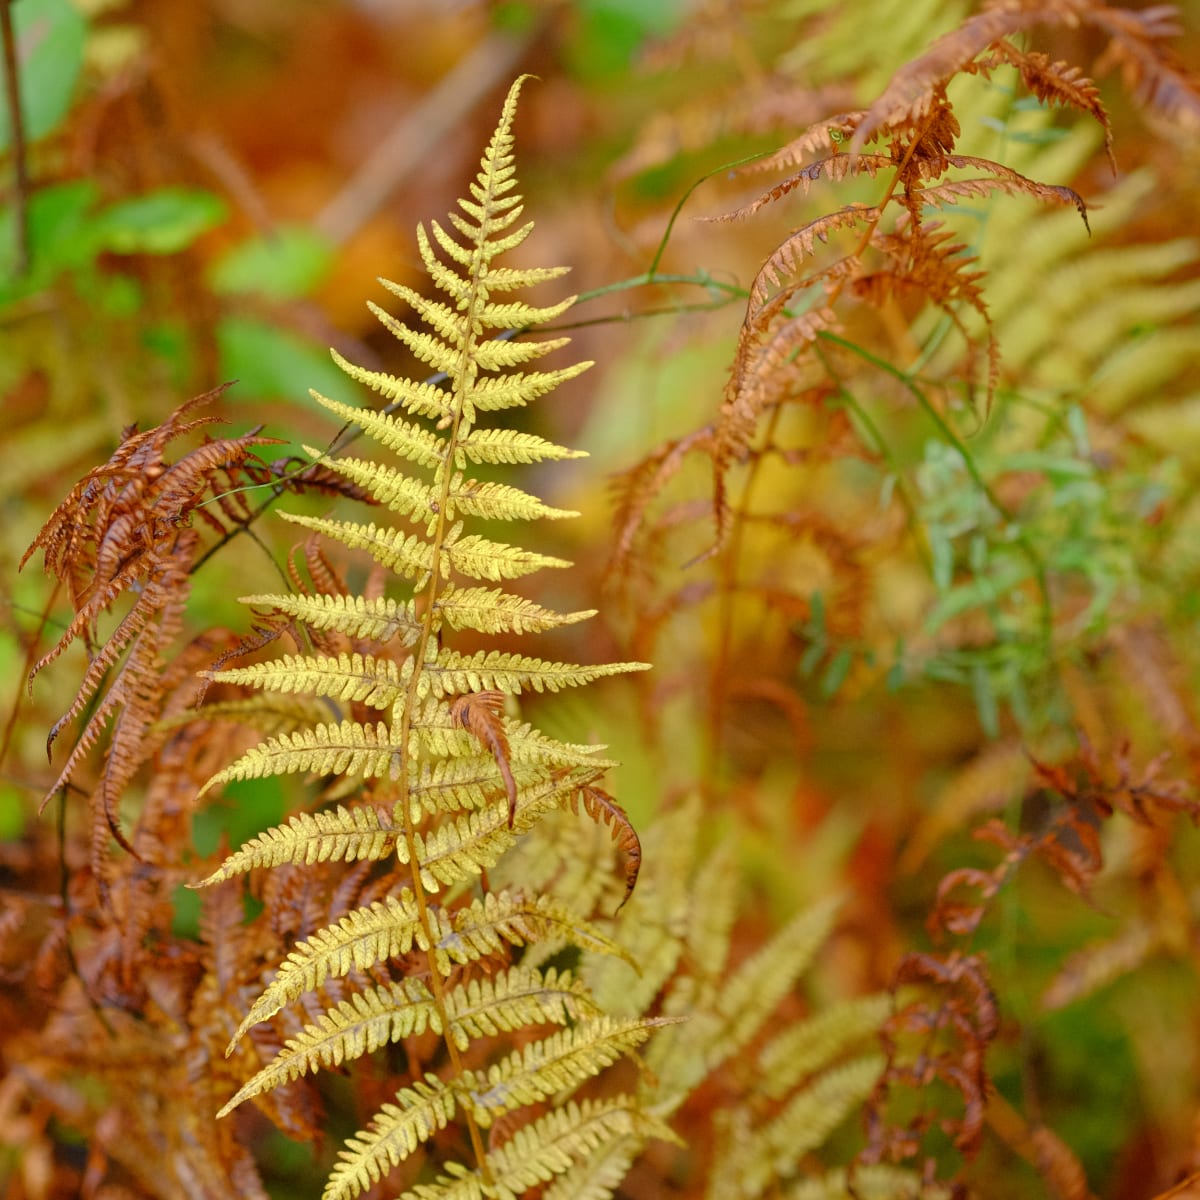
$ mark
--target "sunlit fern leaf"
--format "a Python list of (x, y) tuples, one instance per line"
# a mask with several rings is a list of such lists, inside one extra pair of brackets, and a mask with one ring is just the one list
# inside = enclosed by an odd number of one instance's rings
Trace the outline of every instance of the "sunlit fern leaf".
[[(651, 1136), (672, 1138), (671, 1130), (639, 1111), (632, 1097), (622, 1096), (612, 1100), (572, 1102), (519, 1129), (501, 1148), (489, 1152), (487, 1161), (493, 1180), (495, 1200), (515, 1200), (540, 1184), (549, 1183), (581, 1167), (587, 1170), (601, 1149), (600, 1161), (604, 1162), (603, 1150), (618, 1142), (637, 1144)], [(443, 1175), (435, 1184), (418, 1184), (401, 1200), (466, 1200), (484, 1195), (479, 1173)], [(581, 1200), (599, 1193), (579, 1186), (568, 1194)], [(618, 1180), (629, 1164), (624, 1162)]]
[[(335, 414), (356, 425), (381, 445), (420, 467), (433, 470), (444, 460), (445, 441), (435, 433), (415, 423), (402, 420), (390, 414), (363, 408), (329, 398), (310, 390), (310, 395), (320, 404)], [(353, 366), (341, 358), (339, 364), (348, 367)], [(341, 357), (335, 354), (335, 362)]]
[(347, 914), (334, 925), (318, 931), (297, 945), (284, 961), (270, 984), (254, 1003), (231, 1041), (237, 1042), (251, 1026), (268, 1019), (288, 1003), (321, 986), (328, 979), (344, 976), (351, 971), (363, 971), (409, 952), (414, 944), (423, 949), (429, 949), (411, 892), (405, 891), (401, 897), (388, 896)]
[(321, 631), (335, 630), (352, 638), (382, 642), (395, 638), (404, 646), (413, 645), (420, 630), (411, 601), (401, 602), (385, 597), (370, 599), (361, 596), (281, 594), (256, 594), (239, 598), (242, 603), (258, 607), (268, 608), (301, 621), (309, 628)]
[[(426, 835), (414, 834), (417, 864), (425, 887), (435, 893), (441, 886), (467, 881), (493, 866), (521, 833), (530, 828), (550, 809), (561, 806), (565, 797), (582, 784), (552, 777), (524, 791), (515, 810), (511, 814), (506, 805), (497, 805), (450, 818)], [(403, 863), (409, 862), (407, 846), (401, 841), (396, 847), (399, 860)]]
[(368, 1129), (349, 1139), (329, 1177), (322, 1200), (338, 1200), (356, 1196), (381, 1179), (386, 1172), (412, 1154), (415, 1149), (448, 1124), (456, 1109), (456, 1093), (433, 1075), (427, 1075), (424, 1081), (417, 1081), (397, 1093), (397, 1104), (385, 1104), (372, 1120)]
[(469, 629), (484, 633), (534, 633), (584, 620), (596, 615), (596, 609), (564, 614), (557, 613), (522, 597), (507, 593), (497, 588), (474, 587), (462, 588), (450, 586), (440, 596), (436, 605), (438, 615), (454, 630)]
[(796, 916), (764, 946), (734, 971), (722, 987), (717, 1007), (724, 1027), (717, 1042), (708, 1049), (710, 1064), (714, 1055), (723, 1058), (744, 1044), (796, 980), (811, 964), (832, 930), (842, 900), (835, 895), (823, 898)]
[(466, 656), (452, 650), (442, 650), (434, 661), (425, 664), (418, 693), (439, 696), (491, 690), (517, 696), (525, 691), (556, 692), (563, 688), (582, 686), (609, 675), (629, 672), (629, 664), (602, 664), (587, 666), (562, 663), (549, 663), (519, 654), (494, 651), (480, 651)]
[[(382, 467), (375, 463), (353, 458), (329, 459), (310, 447), (304, 448), (313, 458), (362, 486), (373, 498), (393, 511), (415, 520), (432, 520), (442, 509), (441, 498), (435, 500), (434, 487), (416, 480), (401, 469)], [(452, 477), (444, 509), (450, 520), (461, 514), (488, 520), (514, 520), (559, 519), (579, 516), (579, 512), (551, 507), (536, 497), (513, 486), (496, 482), (468, 479), (457, 473)]]
[(324, 656), (286, 656), (246, 667), (212, 672), (208, 677), (215, 682), (256, 687), (272, 691), (323, 696), (349, 702), (359, 702), (378, 709), (390, 709), (402, 689), (401, 668), (392, 660), (365, 655), (344, 653), (335, 658)]
[(666, 1023), (663, 1019), (619, 1020), (604, 1016), (582, 1022), (513, 1053), (484, 1071), (467, 1071), (457, 1083), (480, 1125), (487, 1126), (503, 1113), (540, 1101), (564, 1089), (576, 1086), (640, 1045), (656, 1027)]
[[(599, 1145), (584, 1162), (578, 1164), (556, 1179), (542, 1194), (542, 1200), (608, 1200), (615, 1195), (631, 1166), (643, 1148), (645, 1139), (636, 1135), (615, 1135)], [(650, 1130), (650, 1136), (658, 1136)]]
[(463, 964), (503, 950), (506, 945), (520, 946), (544, 940), (568, 942), (584, 950), (630, 961), (629, 952), (591, 923), (580, 917), (563, 903), (545, 895), (534, 897), (517, 892), (488, 893), (452, 915), (438, 912), (437, 942), (433, 948), (434, 959), (443, 974), (448, 974), (453, 963)]
[(328, 1010), (296, 1037), (289, 1040), (273, 1060), (242, 1087), (217, 1114), (221, 1117), (246, 1100), (319, 1068), (333, 1068), (394, 1042), (424, 1032), (427, 1027), (438, 1033), (442, 1031), (441, 1016), (426, 985), (416, 978), (358, 990)]
[(248, 842), (222, 864), (220, 868), (195, 886), (208, 886), (255, 868), (293, 863), (307, 864), (335, 860), (384, 859), (393, 853), (399, 832), (386, 812), (365, 805), (349, 809), (339, 806), (336, 810), (296, 814), (284, 825), (272, 828)]
[[(479, 175), (448, 224), (417, 229), (421, 260), (441, 299), (402, 285), (385, 285), (411, 308), (413, 326), (372, 304), (377, 319), (415, 356), (446, 377), (421, 383), (357, 367), (334, 354), (347, 375), (389, 398), (389, 412), (369, 413), (318, 395), (318, 403), (401, 457), (403, 469), (311, 450), (321, 467), (400, 516), (408, 527), (285, 513), (291, 524), (368, 556), (413, 587), (403, 602), (376, 597), (384, 573), (375, 570), (369, 598), (351, 596), (332, 570), (307, 557), (318, 598), (257, 596), (251, 600), (307, 627), (312, 650), (212, 674), (221, 685), (320, 698), (333, 707), (377, 708), (379, 721), (327, 720), (268, 739), (217, 774), (207, 785), (287, 774), (386, 779), (392, 820), (347, 812), (296, 817), (243, 847), (210, 877), (213, 882), (252, 868), (385, 853), (395, 857), (387, 889), (412, 885), (336, 920), (297, 946), (246, 1015), (235, 1037), (320, 990), (325, 1013), (295, 1037), (221, 1110), (320, 1067), (336, 1067), (393, 1042), (437, 1031), (445, 1042), (444, 1079), (414, 1084), (347, 1145), (326, 1195), (357, 1195), (459, 1113), (485, 1181), (489, 1170), (478, 1129), (500, 1115), (582, 1083), (643, 1042), (659, 1022), (606, 1018), (580, 978), (532, 961), (511, 965), (511, 947), (542, 940), (598, 953), (623, 953), (610, 938), (558, 901), (544, 896), (489, 892), (485, 875), (519, 836), (581, 795), (588, 811), (607, 816), (632, 859), (637, 841), (619, 806), (596, 787), (608, 766), (601, 747), (560, 743), (508, 714), (505, 697), (579, 685), (644, 664), (572, 665), (505, 651), (460, 652), (441, 644), (446, 627), (488, 634), (537, 632), (584, 619), (592, 612), (558, 613), (489, 585), (567, 562), (468, 530), (466, 522), (504, 520), (513, 523), (574, 516), (515, 486), (472, 478), (468, 464), (533, 463), (579, 456), (540, 437), (502, 428), (474, 429), (475, 416), (524, 406), (586, 370), (588, 362), (553, 370), (524, 370), (567, 343), (565, 337), (531, 342), (522, 334), (563, 314), (571, 301), (536, 307), (507, 294), (562, 275), (562, 269), (511, 269), (492, 262), (529, 235), (514, 188), (511, 138), (520, 81), (511, 90)], [(476, 1038), (500, 1043), (471, 1061), (494, 1066), (465, 1072), (459, 1054)], [(380, 969), (400, 958), (417, 969), (406, 982), (379, 982)], [(526, 1031), (556, 1023), (568, 1028), (532, 1043)], [(458, 967), (492, 957), (482, 973), (459, 975)], [(371, 984), (347, 991), (349, 974), (368, 973)], [(547, 1133), (570, 1140), (571, 1130), (547, 1123)], [(574, 1136), (576, 1151), (592, 1145), (585, 1131)], [(571, 1108), (565, 1124), (592, 1119)]]
[(446, 994), (446, 1006), (450, 1032), (460, 1049), (465, 1049), (473, 1038), (487, 1037), (538, 1024), (564, 1024), (601, 1015), (601, 1011), (583, 984), (565, 972), (559, 974), (552, 968), (544, 973), (518, 966), (492, 978), (473, 978)]
[[(744, 1048), (759, 1032), (793, 983), (810, 965), (832, 929), (840, 899), (832, 895), (800, 913), (759, 950), (727, 977), (711, 1002), (691, 1014), (687, 1023), (660, 1036), (663, 1046), (652, 1045), (647, 1055), (648, 1063), (660, 1076), (660, 1094), (668, 1108), (680, 1104), (709, 1071)], [(667, 1012), (689, 1012), (695, 1001), (695, 981), (683, 980), (679, 994), (667, 999)]]
[(559, 446), (536, 435), (500, 429), (473, 429), (455, 444), (455, 465), (462, 469), (467, 461), (478, 465), (487, 464), (519, 465), (586, 457), (585, 452), (573, 450)]

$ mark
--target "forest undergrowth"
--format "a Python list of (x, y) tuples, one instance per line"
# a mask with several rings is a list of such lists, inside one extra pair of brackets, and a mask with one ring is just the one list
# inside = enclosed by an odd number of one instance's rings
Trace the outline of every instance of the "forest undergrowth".
[[(1200, 83), (1187, 63), (1194, 13), (1089, 0), (695, 4), (641, 33), (633, 66), (605, 66), (605, 6), (469, 6), (452, 35), (475, 42), (457, 86), (488, 110), (478, 130), (455, 108), (447, 218), (375, 216), (376, 160), (312, 222), (258, 235), (265, 195), (220, 140), (175, 126), (187, 73), (156, 73), (199, 18), (0, 0), (8, 100), (1, 132), (13, 181), (0, 222), (0, 383), (6, 396), (0, 907), (0, 1177), (13, 1197), (315, 1197), (333, 1197), (786, 1200), (1043, 1196), (1071, 1200), (1200, 1196), (1198, 968), (1200, 484), (1200, 240)], [(313, 298), (338, 269), (351, 275), (373, 324), (339, 332)], [(353, 63), (359, 20), (331, 9), (313, 42)], [(557, 123), (594, 139), (567, 160)], [(208, 183), (170, 166), (185, 144)], [(367, 251), (348, 231), (358, 205)]]

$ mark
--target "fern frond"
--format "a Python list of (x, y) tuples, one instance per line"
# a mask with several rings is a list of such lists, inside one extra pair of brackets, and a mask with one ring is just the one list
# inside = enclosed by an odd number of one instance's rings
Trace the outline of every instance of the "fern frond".
[(406, 534), (402, 529), (382, 528), (372, 523), (365, 525), (355, 522), (312, 517), (282, 511), (279, 516), (290, 522), (339, 542), (354, 550), (364, 550), (381, 565), (404, 578), (418, 582), (428, 577), (434, 558), (433, 548), (418, 534)]
[[(559, 519), (578, 516), (579, 512), (555, 508), (543, 503), (539, 498), (510, 485), (464, 478), (460, 473), (451, 478), (444, 510), (451, 521), (459, 514), (489, 520), (514, 520)], [(331, 460), (308, 446), (305, 451), (316, 460), (357, 483), (381, 504), (414, 520), (428, 520), (443, 509), (431, 486), (420, 482), (400, 469), (389, 468), (364, 460), (345, 457)]]
[(479, 535), (468, 535), (455, 541), (447, 547), (446, 558), (450, 568), (471, 578), (496, 582), (521, 577), (545, 568), (564, 568), (573, 565), (568, 561), (490, 540)]
[(558, 900), (546, 895), (533, 897), (517, 892), (502, 891), (498, 893), (491, 892), (452, 914), (438, 912), (438, 939), (432, 950), (438, 969), (448, 975), (453, 964), (463, 964), (503, 951), (507, 945), (521, 946), (541, 941), (567, 942), (589, 952), (618, 957), (633, 965), (628, 951)]
[(201, 794), (215, 786), (229, 782), (293, 773), (305, 773), (354, 775), (365, 778), (389, 776), (396, 756), (403, 749), (393, 743), (388, 727), (382, 723), (372, 726), (358, 724), (349, 720), (331, 724), (324, 724), (271, 738), (250, 751), (206, 782)]
[[(255, 868), (277, 866), (287, 863), (304, 864), (331, 861), (381, 860), (391, 855), (400, 832), (386, 811), (363, 805), (350, 809), (340, 806), (335, 810), (296, 814), (284, 825), (268, 829), (227, 858), (218, 870), (193, 886), (198, 888), (212, 885)], [(224, 772), (209, 782), (223, 781)], [(228, 778), (250, 778), (262, 776), (245, 775)]]
[(831, 932), (841, 901), (836, 895), (819, 901), (795, 917), (761, 949), (738, 968), (722, 988), (718, 1004), (723, 1026), (718, 1040), (709, 1046), (710, 1064), (714, 1055), (722, 1059), (745, 1044), (794, 982), (811, 964), (816, 954)]
[[(451, 396), (437, 384), (417, 382), (360, 367), (346, 359), (335, 350), (330, 351), (336, 365), (352, 379), (379, 393), (393, 403), (403, 405), (412, 415), (428, 417), (438, 421), (451, 414)], [(354, 413), (362, 413), (363, 420), (367, 420), (367, 410), (350, 409)], [(396, 420), (395, 425), (407, 428), (416, 428)], [(423, 431), (440, 445), (443, 440)], [(395, 447), (399, 453), (406, 453), (401, 444)], [(397, 432), (396, 439), (401, 440), (407, 435)], [(359, 416), (349, 418), (358, 422)], [(324, 403), (325, 398), (318, 397)]]
[(287, 1004), (308, 992), (314, 991), (329, 979), (342, 977), (353, 971), (363, 971), (409, 952), (414, 944), (424, 951), (429, 949), (411, 892), (405, 890), (399, 898), (390, 895), (349, 913), (333, 925), (319, 931), (297, 945), (282, 963), (274, 979), (253, 1005), (231, 1040), (230, 1049), (252, 1026), (270, 1018)]
[(442, 1030), (440, 1013), (426, 985), (418, 979), (409, 978), (401, 982), (389, 982), (354, 993), (328, 1010), (300, 1034), (290, 1039), (270, 1063), (249, 1080), (216, 1115), (222, 1117), (246, 1100), (322, 1067), (331, 1068), (429, 1028), (438, 1033)]
[(585, 1161), (577, 1165), (555, 1180), (543, 1193), (542, 1200), (611, 1200), (644, 1145), (643, 1139), (638, 1135), (626, 1136), (618, 1135), (600, 1144)]
[(849, 1047), (875, 1035), (892, 1011), (893, 999), (886, 992), (834, 1004), (816, 1015), (791, 1025), (764, 1047), (758, 1057), (761, 1074), (761, 1091), (768, 1096), (780, 1099), (805, 1077), (825, 1067)]
[(793, 1174), (801, 1157), (823, 1144), (836, 1127), (871, 1093), (887, 1062), (883, 1055), (869, 1055), (822, 1074), (803, 1089), (773, 1119), (753, 1129), (737, 1126), (722, 1154), (718, 1154), (709, 1182), (708, 1197), (713, 1200), (735, 1195), (746, 1200), (755, 1200), (780, 1179)]
[(372, 1120), (369, 1129), (349, 1139), (329, 1177), (321, 1200), (340, 1200), (356, 1196), (381, 1179), (386, 1172), (412, 1154), (417, 1147), (447, 1125), (454, 1114), (457, 1102), (455, 1092), (434, 1076), (428, 1074), (423, 1081), (417, 1081), (397, 1093), (397, 1104), (385, 1104)]
[(486, 1127), (503, 1113), (524, 1105), (535, 1103), (567, 1088), (576, 1086), (640, 1045), (656, 1027), (668, 1023), (667, 1019), (623, 1020), (602, 1017), (586, 1021), (513, 1053), (485, 1071), (467, 1071), (461, 1078), (459, 1085), (480, 1124)]
[(489, 429), (474, 429), (457, 441), (454, 448), (456, 465), (461, 469), (467, 460), (478, 465), (486, 464), (524, 465), (545, 461), (558, 461), (586, 457), (586, 452), (565, 448), (533, 434), (493, 428)]
[(450, 1032), (460, 1049), (466, 1049), (472, 1038), (487, 1037), (533, 1025), (549, 1023), (562, 1024), (600, 1016), (601, 1011), (584, 984), (565, 972), (558, 974), (552, 968), (543, 973), (533, 969), (518, 966), (492, 978), (474, 978), (446, 995), (446, 1008)]
[(396, 638), (400, 646), (409, 646), (415, 643), (421, 627), (416, 618), (412, 601), (401, 602), (385, 597), (368, 598), (357, 595), (328, 595), (320, 593), (313, 595), (258, 594), (240, 597), (240, 602), (252, 606), (269, 608), (302, 621), (305, 625), (314, 630), (340, 632), (351, 638), (382, 642)]
[(953, 1200), (953, 1190), (950, 1185), (923, 1181), (919, 1173), (911, 1169), (882, 1164), (856, 1165), (853, 1169), (839, 1168), (829, 1171), (819, 1178), (794, 1182), (785, 1191), (786, 1200)]
[(424, 664), (417, 692), (422, 696), (431, 694), (437, 697), (489, 690), (515, 695), (531, 690), (537, 692), (556, 692), (567, 687), (582, 686), (602, 677), (648, 669), (651, 664), (629, 663), (582, 665), (546, 662), (519, 654), (494, 651), (480, 651), (468, 656), (443, 648), (434, 662)]
[[(422, 426), (409, 422), (390, 414), (363, 408), (326, 397), (311, 389), (310, 396), (325, 408), (361, 429), (378, 443), (418, 466), (431, 470), (437, 468), (444, 460), (447, 445), (443, 438)], [(348, 371), (353, 366), (334, 352), (333, 356), (338, 365)]]
[(342, 653), (335, 658), (324, 656), (286, 656), (267, 662), (207, 673), (207, 677), (213, 681), (255, 687), (277, 692), (306, 694), (365, 704), (378, 709), (390, 709), (403, 689), (402, 668), (393, 660), (376, 658), (370, 655)]
[(796, 269), (802, 259), (813, 254), (817, 242), (825, 243), (835, 229), (851, 227), (860, 223), (870, 224), (878, 219), (881, 213), (877, 205), (851, 204), (814, 220), (796, 230), (768, 255), (752, 283), (747, 311), (756, 312), (766, 302), (771, 288), (778, 285)]
[(486, 587), (455, 587), (451, 585), (444, 590), (435, 603), (436, 613), (454, 630), (468, 629), (487, 634), (510, 632), (518, 634), (539, 632), (585, 620), (597, 614), (595, 609), (563, 614), (545, 608), (523, 597)]
[[(515, 1200), (540, 1184), (548, 1183), (581, 1165), (590, 1165), (597, 1149), (624, 1140), (638, 1143), (652, 1137), (676, 1140), (670, 1130), (640, 1111), (632, 1097), (621, 1096), (611, 1100), (570, 1102), (518, 1130), (501, 1148), (489, 1152), (487, 1159), (497, 1200)], [(455, 1172), (453, 1177), (443, 1176), (433, 1185), (419, 1185), (406, 1194), (405, 1200), (462, 1200), (483, 1195), (480, 1175)], [(580, 1200), (598, 1193), (580, 1188), (569, 1193)]]
[[(523, 791), (514, 814), (507, 805), (474, 811), (449, 820), (427, 835), (415, 834), (416, 861), (424, 886), (435, 893), (442, 886), (470, 880), (494, 865), (515, 840), (517, 835), (529, 828), (549, 809), (556, 806), (578, 783), (568, 779), (551, 778)], [(407, 846), (402, 842), (397, 845), (397, 856), (402, 863), (409, 862)]]

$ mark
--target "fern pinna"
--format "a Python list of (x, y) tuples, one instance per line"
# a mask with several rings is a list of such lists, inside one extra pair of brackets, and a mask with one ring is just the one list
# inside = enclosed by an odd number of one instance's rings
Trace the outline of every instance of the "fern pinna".
[[(388, 282), (429, 327), (416, 330), (372, 306), (382, 323), (445, 382), (416, 382), (358, 368), (335, 354), (339, 367), (389, 400), (384, 411), (365, 411), (315, 394), (320, 403), (425, 474), (311, 452), (409, 523), (397, 528), (287, 514), (292, 523), (358, 550), (413, 585), (410, 599), (334, 594), (246, 597), (306, 628), (313, 647), (340, 647), (212, 673), (216, 682), (324, 698), (334, 709), (351, 704), (351, 715), (270, 738), (214, 777), (208, 785), (299, 771), (367, 780), (373, 803), (296, 816), (239, 849), (205, 883), (213, 884), (253, 868), (343, 860), (398, 860), (404, 882), (298, 944), (245, 1017), (233, 1040), (317, 988), (337, 1000), (234, 1095), (221, 1115), (276, 1086), (428, 1031), (441, 1035), (443, 1052), (406, 1046), (409, 1064), (428, 1061), (345, 1147), (325, 1189), (326, 1198), (354, 1196), (456, 1121), (471, 1143), (475, 1165), (448, 1162), (440, 1179), (410, 1177), (412, 1197), (516, 1195), (557, 1176), (614, 1140), (657, 1131), (629, 1095), (564, 1101), (564, 1096), (650, 1036), (655, 1021), (609, 1018), (568, 968), (525, 965), (512, 949), (537, 940), (573, 947), (561, 961), (583, 951), (621, 952), (608, 938), (557, 900), (516, 889), (489, 891), (485, 873), (514, 842), (552, 809), (583, 804), (637, 863), (637, 840), (621, 808), (597, 786), (610, 763), (593, 746), (569, 745), (544, 736), (505, 710), (511, 698), (531, 689), (553, 691), (644, 666), (635, 662), (582, 667), (499, 651), (460, 652), (442, 643), (448, 628), (488, 635), (537, 632), (585, 619), (591, 612), (556, 613), (495, 585), (565, 561), (464, 531), (465, 519), (523, 521), (571, 516), (510, 485), (471, 478), (471, 466), (569, 459), (579, 454), (527, 433), (476, 424), (479, 416), (525, 405), (587, 369), (587, 362), (545, 372), (522, 369), (568, 342), (566, 338), (532, 342), (498, 335), (551, 322), (572, 300), (543, 308), (500, 297), (562, 275), (566, 268), (514, 269), (496, 263), (530, 234), (515, 188), (512, 127), (522, 80), (512, 86), (476, 179), (449, 224), (417, 228), (420, 254), (445, 303)], [(507, 1139), (484, 1140), (497, 1118), (554, 1097), (557, 1103), (530, 1121), (506, 1116)], [(501, 1054), (487, 1039), (517, 1031), (519, 1048)], [(392, 978), (386, 966), (402, 955), (417, 968)], [(564, 1027), (544, 1038), (528, 1033), (549, 1026)], [(345, 976), (357, 976), (363, 987), (347, 992)]]

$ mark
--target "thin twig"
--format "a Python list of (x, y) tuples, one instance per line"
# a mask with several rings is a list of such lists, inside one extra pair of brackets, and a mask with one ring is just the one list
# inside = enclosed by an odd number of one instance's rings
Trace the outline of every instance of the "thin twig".
[(0, 0), (0, 40), (2, 40), (5, 72), (5, 99), (11, 131), (15, 181), (14, 194), (15, 260), (15, 273), (19, 278), (29, 271), (31, 255), (28, 218), (29, 183), (24, 121), (20, 97), (17, 50), (11, 12), (11, 0)]
[(478, 101), (511, 76), (531, 41), (529, 35), (519, 38), (496, 33), (487, 36), (462, 60), (415, 107), (409, 110), (314, 221), (314, 228), (336, 244), (343, 244), (385, 204), (388, 198), (407, 177), (435, 156), (438, 146), (455, 131)]

